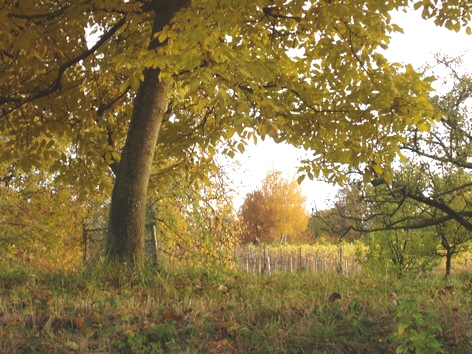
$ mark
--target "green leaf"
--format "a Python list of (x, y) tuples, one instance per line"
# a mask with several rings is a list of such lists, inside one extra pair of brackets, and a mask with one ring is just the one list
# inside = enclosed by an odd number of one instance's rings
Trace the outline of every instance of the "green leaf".
[(400, 322), (397, 328), (397, 334), (400, 336), (402, 336), (407, 328), (410, 326), (410, 323), (406, 322)]

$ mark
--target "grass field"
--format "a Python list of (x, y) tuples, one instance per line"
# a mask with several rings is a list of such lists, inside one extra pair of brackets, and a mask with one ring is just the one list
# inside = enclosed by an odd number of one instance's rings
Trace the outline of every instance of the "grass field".
[(210, 269), (147, 269), (139, 274), (100, 268), (66, 274), (42, 274), (25, 270), (1, 270), (0, 277), (0, 353), (377, 353), (402, 352), (435, 353), (468, 353), (472, 347), (472, 286), (469, 273), (458, 274), (447, 282), (439, 274), (410, 279), (398, 279), (364, 274), (360, 276), (343, 276), (335, 274), (315, 274), (311, 272), (283, 273), (268, 275)]

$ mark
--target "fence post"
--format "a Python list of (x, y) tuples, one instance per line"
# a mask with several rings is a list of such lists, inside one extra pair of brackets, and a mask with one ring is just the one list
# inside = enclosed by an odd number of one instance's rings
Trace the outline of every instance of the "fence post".
[(83, 224), (82, 229), (83, 247), (83, 263), (85, 264), (87, 260), (87, 230), (85, 226), (85, 224)]
[(302, 248), (300, 245), (299, 250), (299, 270), (298, 268), (299, 272), (302, 268)]
[(267, 261), (268, 259), (266, 246), (264, 243), (263, 252), (263, 265), (262, 272), (264, 272), (264, 273), (268, 271), (268, 266)]
[(156, 231), (156, 225), (153, 223), (151, 226), (151, 235), (153, 243), (154, 248), (153, 257), (153, 264), (156, 265), (157, 265), (158, 261), (158, 243)]

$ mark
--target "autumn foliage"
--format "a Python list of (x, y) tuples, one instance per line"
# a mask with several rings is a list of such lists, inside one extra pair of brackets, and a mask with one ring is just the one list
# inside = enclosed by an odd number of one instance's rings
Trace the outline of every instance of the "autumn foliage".
[(305, 198), (301, 192), (301, 188), (295, 180), (283, 179), (280, 171), (270, 171), (266, 177), (260, 190), (256, 190), (248, 194), (240, 211), (240, 215), (243, 226), (242, 242), (296, 242), (302, 240), (308, 221), (308, 217), (305, 208)]
[(238, 241), (239, 227), (236, 215), (233, 209), (231, 195), (224, 170), (220, 168), (213, 172), (209, 173), (209, 179), (207, 184), (196, 181), (192, 182), (188, 180), (184, 174), (174, 174), (172, 180), (167, 181), (168, 188), (153, 191), (152, 205), (148, 212), (150, 221), (155, 222), (158, 235), (159, 262), (175, 265), (207, 266), (211, 264), (220, 267), (233, 267), (233, 253)]
[(67, 188), (51, 188), (47, 183), (36, 176), (37, 178), (24, 179), (23, 185), (14, 187), (0, 182), (0, 244), (0, 264), (7, 265), (18, 265), (43, 270), (73, 269), (82, 266), (82, 224), (87, 216), (88, 210), (85, 203), (76, 199)]

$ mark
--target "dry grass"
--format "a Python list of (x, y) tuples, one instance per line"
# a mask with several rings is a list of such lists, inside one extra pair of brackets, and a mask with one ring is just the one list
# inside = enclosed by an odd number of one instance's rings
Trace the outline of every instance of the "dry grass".
[(472, 288), (466, 275), (458, 276), (446, 284), (442, 278), (431, 275), (428, 279), (403, 280), (374, 277), (344, 277), (331, 274), (319, 275), (306, 272), (291, 274), (257, 275), (241, 272), (190, 269), (166, 270), (146, 269), (144, 273), (119, 272), (103, 268), (68, 274), (38, 274), (21, 271), (3, 270), (0, 277), (0, 353), (97, 353), (101, 352), (146, 353), (306, 353), (316, 352), (337, 353), (394, 352), (399, 342), (394, 336), (398, 321), (393, 292), (400, 298), (414, 292), (420, 294), (422, 301), (416, 305), (419, 311), (431, 310), (437, 313), (442, 330), (438, 338), (447, 353), (465, 353), (472, 345)]

